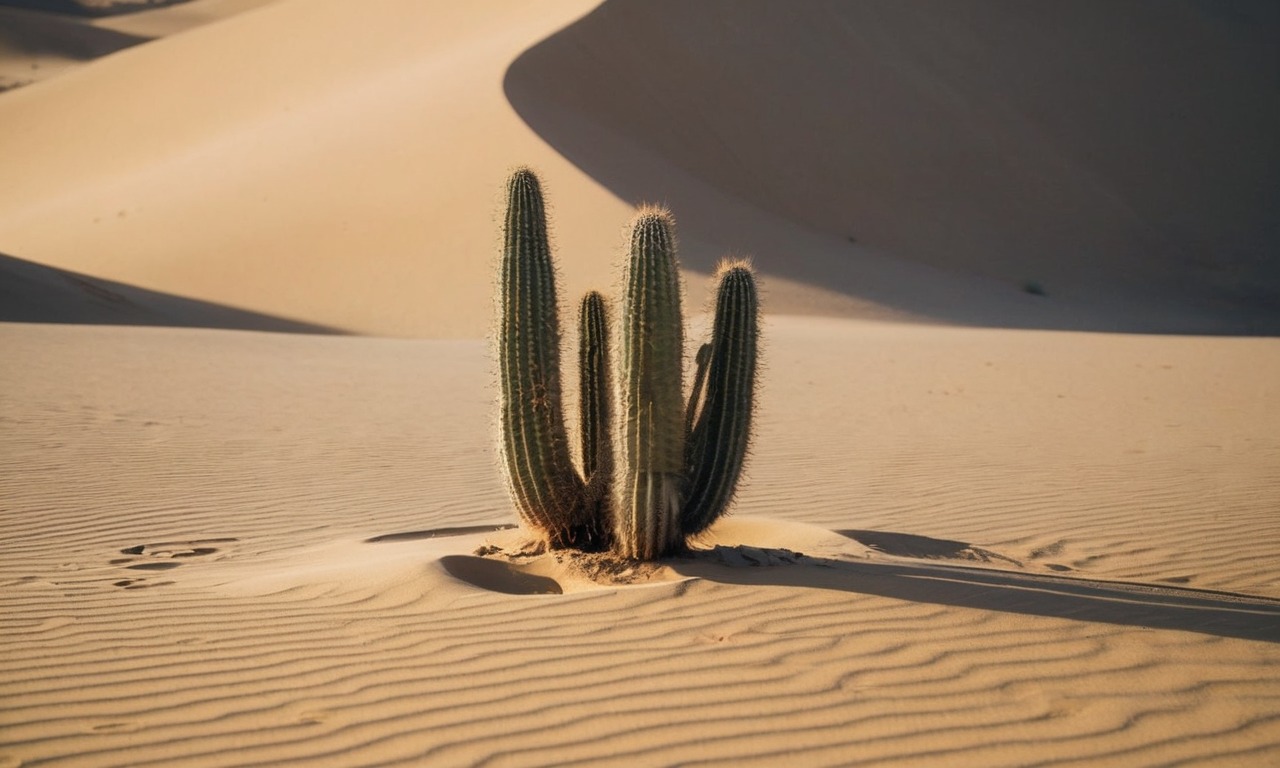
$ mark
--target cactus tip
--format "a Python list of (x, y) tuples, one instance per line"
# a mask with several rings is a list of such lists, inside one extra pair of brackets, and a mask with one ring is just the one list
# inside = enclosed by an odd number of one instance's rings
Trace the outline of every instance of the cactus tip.
[(733, 257), (723, 259), (717, 264), (714, 277), (720, 279), (732, 273), (740, 273), (744, 272), (754, 275), (755, 271), (752, 261), (749, 257)]

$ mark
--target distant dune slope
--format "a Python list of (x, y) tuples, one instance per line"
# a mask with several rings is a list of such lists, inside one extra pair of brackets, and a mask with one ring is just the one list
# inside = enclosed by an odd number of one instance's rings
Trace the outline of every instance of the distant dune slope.
[(137, 12), (153, 8), (189, 2), (191, 0), (0, 0), (0, 5), (30, 8), (38, 10), (86, 16), (103, 16)]
[(333, 329), (173, 296), (44, 266), (0, 254), (0, 322), (29, 322), (122, 325), (138, 325), (244, 329), (286, 332), (331, 333)]
[[(522, 56), (508, 75), (507, 90), (518, 110), (549, 142), (622, 197), (635, 200), (651, 193), (642, 177), (583, 124), (595, 124), (674, 163), (696, 178), (782, 218), (907, 259), (1019, 285), (1035, 283), (1052, 297), (1097, 303), (1112, 310), (1143, 301), (1181, 312), (1229, 317), (1240, 330), (1280, 330), (1280, 20), (1275, 3), (1120, 0), (1045, 3), (939, 0), (779, 3), (760, 0), (609, 2)], [(856, 294), (860, 289), (852, 270), (835, 265), (827, 270), (835, 288)], [(803, 267), (778, 258), (765, 267), (803, 276)]]
[(0, 195), (0, 249), (34, 261), (152, 289), (358, 331), (396, 335), (479, 336), (490, 323), (491, 268), (497, 240), (497, 194), (511, 166), (535, 163), (556, 187), (559, 212), (594, 223), (587, 228), (565, 227), (558, 245), (599, 264), (572, 272), (575, 290), (610, 279), (609, 263), (629, 208), (563, 161), (515, 115), (501, 91), (503, 72), (521, 51), (593, 7), (590, 1), (533, 7), (501, 1), (470, 9), (448, 3), (384, 0), (356, 4), (331, 0), (282, 0), (238, 16), (129, 49), (57, 78), (5, 93), (0, 100), (0, 165), (7, 173)]
[(71, 66), (144, 42), (144, 38), (114, 30), (97, 28), (81, 21), (57, 15), (7, 8), (0, 4), (0, 92), (26, 85), (60, 72)]
[(110, 11), (113, 15), (83, 14), (57, 3), (47, 3), (36, 0), (26, 3), (16, 0), (0, 0), (0, 92), (28, 85), (60, 74), (99, 58), (141, 43), (225, 18), (268, 3), (274, 0), (184, 0), (175, 5), (132, 5), (122, 10)]

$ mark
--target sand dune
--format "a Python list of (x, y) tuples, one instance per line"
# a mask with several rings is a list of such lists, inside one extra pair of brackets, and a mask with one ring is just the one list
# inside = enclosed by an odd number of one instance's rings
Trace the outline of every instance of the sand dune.
[(79, 21), (46, 14), (0, 7), (0, 92), (18, 88), (61, 73), (78, 64), (143, 42), (144, 38), (107, 29), (99, 29)]
[[(826, 248), (768, 239), (718, 214), (699, 219), (700, 232), (757, 255), (763, 269), (923, 314), (970, 322), (1106, 329), (1106, 320), (1130, 330), (1275, 332), (1280, 304), (1280, 218), (1273, 203), (1280, 191), (1280, 88), (1280, 17), (1271, 3), (1236, 2), (1225, 6), (1143, 0), (1038, 4), (969, 1), (808, 3), (795, 7), (766, 2), (640, 3), (612, 0), (522, 55), (509, 70), (505, 89), (520, 113), (552, 145), (622, 198), (636, 202), (666, 191), (662, 175), (637, 166), (634, 144), (723, 193), (827, 237)], [(986, 278), (1013, 291), (1033, 282), (1059, 303), (1089, 306), (1088, 319), (1010, 312), (1005, 299), (984, 315), (973, 301), (946, 304), (911, 280), (867, 286), (864, 250)], [(686, 189), (669, 194), (706, 200)]]
[(187, 0), (5, 0), (4, 4), (29, 8), (41, 11), (91, 17), (133, 13), (161, 7), (177, 3), (182, 3)]
[[(1264, 765), (1280, 763), (1280, 343), (1276, 339), (1124, 333), (1268, 331), (1275, 215), (1263, 206), (1275, 174), (1268, 42), (1275, 31), (1264, 4), (1113, 3), (1034, 8), (1062, 23), (1056, 49), (1022, 4), (927, 3), (789, 4), (719, 4), (200, 0), (91, 24), (151, 39), (0, 97), (0, 412), (0, 765), (991, 765)], [(549, 188), (564, 295), (611, 285), (623, 226), (638, 196), (671, 203), (679, 218), (694, 338), (706, 274), (724, 252), (755, 252), (768, 302), (757, 438), (735, 511), (681, 556), (646, 565), (535, 549), (518, 528), (494, 455), (489, 327), (500, 184), (510, 166), (534, 164)], [(406, 338), (261, 332), (322, 326)], [(1189, 120), (1160, 121), (1185, 100), (1212, 108)], [(1188, 55), (1160, 79), (1152, 68), (1185, 44)], [(660, 104), (670, 123), (634, 113), (635, 103)], [(656, 9), (675, 22), (655, 29), (635, 8)], [(50, 35), (95, 34), (82, 20)], [(639, 63), (639, 38), (663, 55)], [(1242, 75), (1217, 94), (1205, 83)]]
[(325, 333), (334, 331), (322, 327), (172, 296), (30, 263), (0, 254), (0, 321), (5, 322), (142, 325), (189, 327), (233, 328), (289, 332)]
[(235, 15), (265, 4), (272, 0), (191, 0), (172, 7), (155, 7), (139, 12), (137, 4), (124, 8), (128, 14), (89, 19), (63, 15), (79, 10), (72, 4), (47, 3), (36, 0), (26, 3), (12, 1), (0, 5), (14, 5), (17, 9), (0, 7), (0, 91), (21, 87), (64, 73), (75, 67), (123, 49)]
[[(770, 280), (769, 309), (779, 313), (937, 320), (979, 325), (1135, 331), (1260, 332), (1275, 328), (1277, 223), (1272, 210), (1280, 110), (1268, 81), (1271, 27), (1216, 17), (1204, 23), (1190, 5), (1126, 3), (1113, 14), (1126, 30), (1144, 13), (1157, 22), (1135, 39), (1097, 32), (1111, 5), (999, 15), (974, 4), (811, 5), (795, 13), (764, 4), (735, 5), (733, 26), (714, 5), (663, 5), (650, 18), (626, 3), (564, 2), (536, 9), (500, 2), (475, 13), (430, 3), (282, 0), (122, 52), (0, 99), (0, 159), (9, 174), (0, 196), (0, 249), (20, 258), (168, 293), (367, 333), (469, 338), (485, 332), (497, 186), (510, 167), (531, 163), (551, 184), (565, 284), (571, 293), (612, 283), (623, 222), (640, 199), (667, 201), (679, 217), (690, 278), (700, 280), (725, 253), (751, 253)], [(668, 121), (638, 115), (626, 95), (656, 88)], [(753, 84), (751, 94), (715, 86), (716, 77)], [(1071, 46), (1096, 38), (1094, 57), (1081, 61)], [(1165, 64), (1176, 90), (1149, 87)], [(645, 66), (645, 45), (663, 51), (664, 66)], [(1053, 50), (1025, 28), (1061, 34)], [(142, 15), (197, 13), (195, 2)], [(809, 56), (789, 56), (802, 39)]]
[[(588, 227), (564, 225), (560, 238), (570, 288), (608, 284), (620, 230), (631, 211), (553, 153), (513, 112), (500, 89), (504, 69), (521, 50), (590, 7), (589, 2), (534, 9), (515, 3), (489, 4), (482, 13), (436, 4), (384, 0), (359, 6), (332, 0), (286, 0), (108, 57), (85, 69), (5, 94), (0, 104), (0, 157), (14, 180), (0, 191), (0, 249), (20, 258), (176, 295), (362, 332), (472, 338), (487, 330), (497, 190), (510, 167), (536, 163), (556, 185), (560, 209)], [(94, 248), (83, 248), (84, 233), (92, 233)]]

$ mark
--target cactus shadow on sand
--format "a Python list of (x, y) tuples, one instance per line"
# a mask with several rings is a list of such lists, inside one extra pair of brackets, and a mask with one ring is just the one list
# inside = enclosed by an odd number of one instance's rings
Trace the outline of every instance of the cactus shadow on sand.
[[(912, 555), (876, 547), (874, 554), (807, 555), (787, 548), (733, 544), (696, 548), (646, 563), (607, 553), (586, 553), (533, 547), (515, 535), (497, 546), (485, 545), (474, 555), (446, 556), (440, 564), (452, 577), (486, 591), (523, 595), (555, 595), (573, 592), (631, 588), (663, 582), (706, 582), (764, 589), (776, 587), (828, 590), (918, 603), (1140, 628), (1185, 631), (1220, 637), (1280, 643), (1280, 599), (1230, 592), (1035, 573), (966, 563), (931, 555), (942, 543), (919, 551), (919, 540), (940, 542), (918, 535), (876, 532), (876, 537), (909, 544)], [(851, 626), (860, 621), (856, 610), (847, 616)]]
[[(1280, 643), (1280, 600), (1233, 593), (1083, 579), (940, 563), (882, 562), (836, 558), (799, 556), (786, 550), (761, 550), (751, 547), (719, 547), (667, 562), (676, 573), (717, 583), (761, 587), (777, 586), (832, 590), (937, 605), (1144, 628), (1187, 631), (1222, 637)], [(748, 560), (746, 567), (732, 564), (721, 549), (735, 549)], [(757, 564), (762, 551), (771, 561), (769, 565)], [(858, 622), (856, 614), (849, 615), (850, 622)]]

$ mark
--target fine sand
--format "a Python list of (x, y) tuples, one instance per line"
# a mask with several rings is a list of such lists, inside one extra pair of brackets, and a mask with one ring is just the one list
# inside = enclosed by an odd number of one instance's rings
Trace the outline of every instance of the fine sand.
[(379, 340), (204, 330), (0, 325), (5, 350), (3, 419), (0, 700), (0, 765), (48, 765), (479, 764), (775, 762), (1024, 765), (1037, 763), (1265, 765), (1280, 760), (1280, 524), (1275, 513), (1280, 424), (1274, 407), (1280, 364), (1277, 342), (967, 330), (781, 318), (768, 322), (769, 358), (757, 447), (737, 512), (701, 546), (727, 547), (619, 575), (544, 559), (510, 562), (471, 555), (487, 542), (503, 545), (514, 517), (492, 454), (490, 363), (483, 342)]
[[(0, 57), (0, 74), (36, 41), (67, 69), (0, 96), (0, 766), (481, 765), (1280, 765), (1280, 340), (1276, 339), (1275, 213), (1260, 202), (1276, 180), (1267, 47), (1278, 27), (1266, 4), (1236, 3), (1234, 15), (1190, 3), (1077, 3), (1069, 14), (1032, 18), (971, 2), (813, 4), (789, 17), (768, 3), (651, 3), (674, 22), (664, 27), (625, 2), (199, 1), (97, 20), (0, 8)], [(755, 255), (767, 307), (756, 441), (735, 509), (685, 555), (646, 565), (535, 551), (519, 528), (494, 454), (494, 370), (488, 342), (502, 179), (523, 162), (538, 168), (550, 196), (563, 299), (613, 283), (622, 229), (640, 199), (669, 202), (679, 220), (692, 342), (706, 331), (707, 276), (724, 253)], [(1170, 122), (1145, 145), (1148, 112), (1170, 106), (1150, 64), (1191, 49), (1213, 65), (1183, 95), (1221, 118)], [(1025, 35), (1059, 28), (1059, 45), (1095, 44), (1089, 61)], [(753, 82), (773, 111), (706, 85)], [(637, 76), (639, 38), (668, 54)], [(1171, 159), (1191, 146), (1199, 171), (1178, 170)], [(1035, 82), (1058, 87), (1064, 108), (1054, 110)], [(1103, 70), (1115, 90), (1084, 98)], [(635, 110), (663, 103), (674, 123)], [(995, 161), (1008, 173), (965, 173)]]

